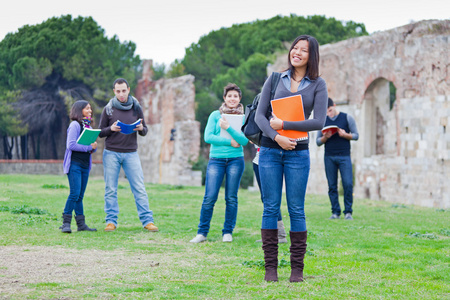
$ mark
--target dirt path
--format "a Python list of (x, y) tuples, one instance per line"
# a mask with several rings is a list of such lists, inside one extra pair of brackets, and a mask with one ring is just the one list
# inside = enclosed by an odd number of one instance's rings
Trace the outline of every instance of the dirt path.
[[(127, 273), (144, 272), (153, 267), (158, 267), (161, 257), (157, 255), (139, 254), (122, 251), (80, 250), (65, 249), (61, 247), (40, 247), (9, 246), (0, 248), (0, 298), (5, 299), (13, 295), (15, 299), (19, 295), (26, 295), (34, 290), (34, 284), (61, 284), (77, 285), (96, 284), (106, 279), (110, 280), (122, 274), (127, 277)], [(64, 297), (58, 299), (71, 299)]]

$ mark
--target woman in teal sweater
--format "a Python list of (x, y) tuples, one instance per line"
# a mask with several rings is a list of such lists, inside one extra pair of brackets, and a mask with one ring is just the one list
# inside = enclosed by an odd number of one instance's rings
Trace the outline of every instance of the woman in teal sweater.
[[(205, 241), (209, 230), (214, 208), (224, 176), (226, 177), (225, 186), (225, 195), (226, 207), (224, 227), (222, 231), (223, 242), (232, 242), (232, 233), (235, 226), (238, 208), (238, 198), (237, 196), (241, 178), (244, 170), (243, 146), (247, 144), (248, 140), (240, 130), (233, 129), (223, 114), (244, 115), (244, 110), (243, 106), (240, 102), (242, 98), (242, 93), (239, 87), (234, 84), (228, 84), (224, 89), (224, 102), (220, 108), (210, 114), (205, 130), (204, 136), (205, 142), (211, 144), (210, 151), (210, 159), (206, 170), (205, 193), (202, 205), (197, 236), (189, 242), (198, 243)], [(221, 130), (227, 132), (232, 138), (221, 136)]]

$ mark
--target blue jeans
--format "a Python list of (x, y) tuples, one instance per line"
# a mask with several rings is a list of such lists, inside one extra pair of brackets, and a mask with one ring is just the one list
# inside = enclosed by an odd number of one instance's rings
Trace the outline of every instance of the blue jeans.
[(198, 234), (202, 234), (206, 237), (209, 231), (214, 208), (224, 176), (226, 175), (225, 188), (225, 198), (226, 206), (224, 227), (221, 234), (232, 234), (236, 221), (238, 209), (238, 190), (245, 165), (243, 157), (238, 157), (236, 158), (210, 158), (206, 172), (205, 193), (201, 209), (200, 221), (198, 227)]
[[(261, 184), (259, 172), (259, 166), (257, 164), (253, 163), (253, 169), (257, 182), (259, 188), (261, 193), (261, 200), (263, 203), (263, 199), (261, 190)], [(278, 221), (282, 221), (282, 218), (281, 209), (278, 214), (277, 219)]]
[(112, 223), (117, 226), (117, 221), (119, 212), (119, 208), (117, 195), (118, 181), (121, 167), (122, 167), (129, 182), (132, 193), (133, 193), (138, 214), (141, 223), (145, 226), (150, 223), (154, 223), (152, 211), (149, 208), (148, 196), (145, 187), (143, 173), (139, 156), (137, 152), (122, 153), (112, 151), (105, 149), (103, 153), (104, 178), (105, 182), (105, 203), (106, 223)]
[(353, 175), (351, 157), (349, 156), (329, 156), (325, 155), (324, 160), (325, 170), (329, 188), (328, 193), (332, 208), (332, 213), (339, 215), (341, 214), (341, 209), (339, 204), (338, 185), (338, 169), (341, 175), (344, 192), (344, 205), (345, 207), (344, 214), (348, 213), (352, 213), (353, 195)]
[(283, 176), (285, 180), (286, 195), (288, 210), (290, 218), (291, 231), (297, 232), (302, 231), (306, 231), (306, 225), (304, 207), (306, 191), (310, 168), (310, 159), (309, 150), (286, 150), (264, 147), (260, 147), (259, 168), (261, 181), (264, 209), (262, 220), (262, 229), (277, 229), (277, 216), (280, 209), (282, 196)]
[(68, 197), (66, 203), (64, 210), (64, 214), (71, 215), (74, 210), (76, 215), (84, 215), (83, 204), (83, 199), (86, 188), (88, 182), (89, 174), (89, 168), (83, 167), (80, 163), (76, 162), (71, 162), (68, 175), (67, 173), (70, 188), (70, 192)]

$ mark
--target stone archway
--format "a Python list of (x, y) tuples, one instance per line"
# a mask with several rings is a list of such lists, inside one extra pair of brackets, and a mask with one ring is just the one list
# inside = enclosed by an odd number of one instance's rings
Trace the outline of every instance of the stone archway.
[(152, 82), (151, 60), (144, 60), (143, 65), (143, 78), (139, 80), (136, 92), (136, 97), (141, 103), (148, 128), (148, 134), (144, 137), (138, 136), (139, 142), (138, 150), (143, 167), (144, 177), (147, 182), (177, 185), (192, 185), (197, 186), (201, 185), (201, 171), (192, 171), (192, 163), (198, 159), (200, 143), (200, 123), (195, 120), (195, 96), (194, 77), (189, 75), (168, 79), (163, 78)]
[[(364, 153), (364, 157), (369, 157), (375, 155), (395, 154), (395, 150), (397, 145), (397, 141), (390, 141), (386, 138), (388, 130), (396, 130), (396, 124), (390, 124), (389, 120), (396, 120), (396, 116), (393, 110), (395, 102), (395, 84), (384, 78), (380, 77), (373, 81), (365, 91), (362, 106), (363, 117), (365, 121), (360, 126), (361, 142), (363, 143)], [(394, 125), (394, 128), (388, 128), (389, 125)]]

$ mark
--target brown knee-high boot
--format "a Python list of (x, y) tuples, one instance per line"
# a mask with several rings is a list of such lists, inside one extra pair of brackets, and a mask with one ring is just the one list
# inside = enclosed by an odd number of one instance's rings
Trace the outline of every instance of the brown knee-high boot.
[(265, 276), (264, 280), (269, 281), (278, 281), (277, 273), (278, 261), (278, 229), (261, 229), (262, 244), (262, 248), (264, 252), (265, 270)]
[(306, 252), (307, 243), (306, 245), (307, 237), (307, 231), (299, 232), (294, 232), (290, 231), (290, 236), (291, 244), (290, 248), (291, 256), (290, 261), (291, 259), (291, 271), (290, 282), (303, 282), (304, 257)]

